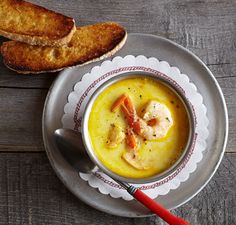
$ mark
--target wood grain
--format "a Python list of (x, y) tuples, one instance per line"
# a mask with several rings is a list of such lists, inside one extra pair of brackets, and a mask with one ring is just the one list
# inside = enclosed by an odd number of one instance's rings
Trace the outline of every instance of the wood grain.
[[(144, 224), (151, 225), (165, 224), (157, 217), (137, 219), (119, 218), (98, 211), (88, 206), (79, 200), (67, 190), (55, 175), (44, 153), (24, 153), (20, 154), (14, 153), (0, 153), (0, 164), (0, 225), (12, 224), (36, 224), (71, 225), (69, 224), (92, 225), (110, 224), (123, 225), (129, 224), (142, 225)], [(236, 197), (234, 188), (236, 176), (236, 154), (227, 154), (224, 158), (222, 163), (218, 171), (214, 177), (203, 191), (188, 203), (172, 212), (191, 222), (192, 225), (212, 225), (232, 225), (236, 223), (236, 217), (235, 212), (236, 208)]]
[(44, 101), (48, 90), (34, 89), (26, 89), (4, 88), (0, 88), (0, 105), (3, 107), (0, 107), (0, 151), (33, 151), (44, 151), (43, 142), (42, 143), (41, 123)]

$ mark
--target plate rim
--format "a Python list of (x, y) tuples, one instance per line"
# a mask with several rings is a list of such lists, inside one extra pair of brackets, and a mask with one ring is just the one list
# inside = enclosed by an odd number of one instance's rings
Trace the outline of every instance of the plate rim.
[[(214, 167), (214, 170), (211, 171), (210, 175), (196, 192), (191, 195), (190, 197), (183, 201), (179, 204), (169, 210), (177, 208), (189, 201), (193, 198), (207, 185), (214, 175), (218, 168), (223, 158), (227, 143), (228, 139), (228, 112), (224, 96), (219, 84), (213, 74), (210, 70), (201, 59), (192, 52), (186, 48), (180, 45), (175, 42), (163, 37), (157, 35), (140, 33), (129, 33), (128, 36), (140, 36), (149, 37), (161, 40), (177, 47), (186, 52), (194, 58), (200, 65), (204, 67), (214, 83), (216, 89), (220, 96), (221, 102), (223, 107), (224, 117), (224, 139), (221, 152), (218, 156), (218, 160)], [(50, 155), (50, 150), (47, 144), (48, 141), (46, 135), (46, 124), (45, 126), (46, 113), (48, 109), (48, 103), (52, 94), (52, 92), (57, 83), (62, 79), (63, 74), (72, 69), (75, 69), (79, 67), (69, 68), (64, 70), (60, 72), (50, 87), (44, 103), (42, 118), (42, 133), (43, 141), (47, 156), (54, 171), (58, 177), (68, 190), (72, 193), (79, 199), (97, 210), (101, 211), (117, 216), (128, 217), (132, 218), (143, 217), (148, 217), (154, 215), (151, 211), (149, 214), (141, 215), (122, 215), (111, 210), (106, 210), (102, 209), (97, 205), (83, 197), (83, 195), (79, 196), (66, 184), (63, 178), (56, 167), (53, 160)], [(101, 63), (105, 60), (101, 60), (100, 63)]]

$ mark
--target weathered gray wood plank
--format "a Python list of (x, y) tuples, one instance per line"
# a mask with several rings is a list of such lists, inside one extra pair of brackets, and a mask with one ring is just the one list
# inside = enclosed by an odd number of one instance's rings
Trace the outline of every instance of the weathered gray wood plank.
[[(55, 0), (50, 1), (44, 0), (31, 0), (36, 3), (75, 18), (77, 25), (80, 26), (105, 21), (115, 21), (119, 22), (125, 26), (129, 32), (135, 32), (155, 34), (166, 37), (186, 47), (191, 50), (203, 60), (213, 71), (216, 77), (231, 76), (236, 76), (236, 9), (236, 1), (195, 1), (179, 0), (175, 1), (163, 0), (158, 1), (154, 0), (147, 1), (137, 0), (128, 1), (124, 0), (116, 1), (102, 0), (94, 1), (72, 0), (68, 1), (64, 0), (59, 1)], [(29, 76), (20, 76), (4, 67), (0, 58), (0, 86), (17, 87), (49, 87), (56, 75), (57, 74), (48, 74)], [(0, 43), (6, 39), (0, 37)]]
[(44, 151), (43, 142), (42, 143), (41, 123), (44, 101), (48, 90), (32, 89), (24, 89), (4, 88), (0, 88), (0, 141), (0, 151), (6, 151), (10, 150), (15, 151)]
[[(18, 224), (39, 224), (68, 225), (72, 224), (97, 225), (105, 225), (110, 224), (123, 225), (130, 224), (141, 225), (145, 224), (149, 225), (165, 224), (157, 217), (138, 219), (118, 218), (98, 211), (90, 207), (83, 203), (71, 194), (63, 185), (56, 176), (51, 167), (44, 153), (23, 153), (19, 154), (13, 153), (0, 153), (0, 224), (4, 225), (9, 224), (13, 225)], [(236, 154), (232, 154), (228, 153), (224, 158), (222, 164), (214, 177), (203, 191), (188, 203), (174, 211), (173, 212), (191, 222), (192, 225), (232, 225), (236, 223), (236, 217), (235, 213), (236, 201), (235, 183), (236, 175)]]
[[(41, 130), (41, 120), (44, 101), (48, 90), (34, 89), (0, 88), (0, 127), (0, 151), (44, 151)], [(229, 120), (230, 124), (229, 135), (229, 140), (227, 148), (227, 152), (236, 152), (236, 140), (235, 136), (236, 130), (236, 106), (235, 102), (236, 96), (236, 77), (226, 77), (218, 79), (224, 93), (229, 111)]]

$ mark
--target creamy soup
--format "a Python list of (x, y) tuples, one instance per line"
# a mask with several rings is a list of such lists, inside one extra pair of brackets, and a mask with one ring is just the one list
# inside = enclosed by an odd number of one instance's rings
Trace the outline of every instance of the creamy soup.
[(95, 100), (89, 118), (89, 133), (92, 146), (99, 160), (110, 170), (119, 175), (130, 178), (143, 178), (158, 174), (166, 170), (176, 162), (185, 148), (188, 139), (189, 129), (189, 124), (186, 110), (182, 102), (176, 94), (169, 88), (161, 82), (150, 78), (135, 77), (119, 81), (106, 88)]

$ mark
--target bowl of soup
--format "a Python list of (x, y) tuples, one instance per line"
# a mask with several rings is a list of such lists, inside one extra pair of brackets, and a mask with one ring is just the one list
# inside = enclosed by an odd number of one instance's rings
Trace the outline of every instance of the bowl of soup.
[(91, 97), (86, 107), (82, 122), (82, 131), (83, 141), (87, 152), (91, 159), (103, 172), (117, 180), (133, 183), (146, 183), (160, 180), (174, 173), (185, 161), (193, 145), (194, 133), (195, 129), (194, 114), (191, 104), (186, 98), (183, 92), (174, 81), (167, 77), (144, 72), (130, 72), (115, 76), (104, 83), (97, 89)]

